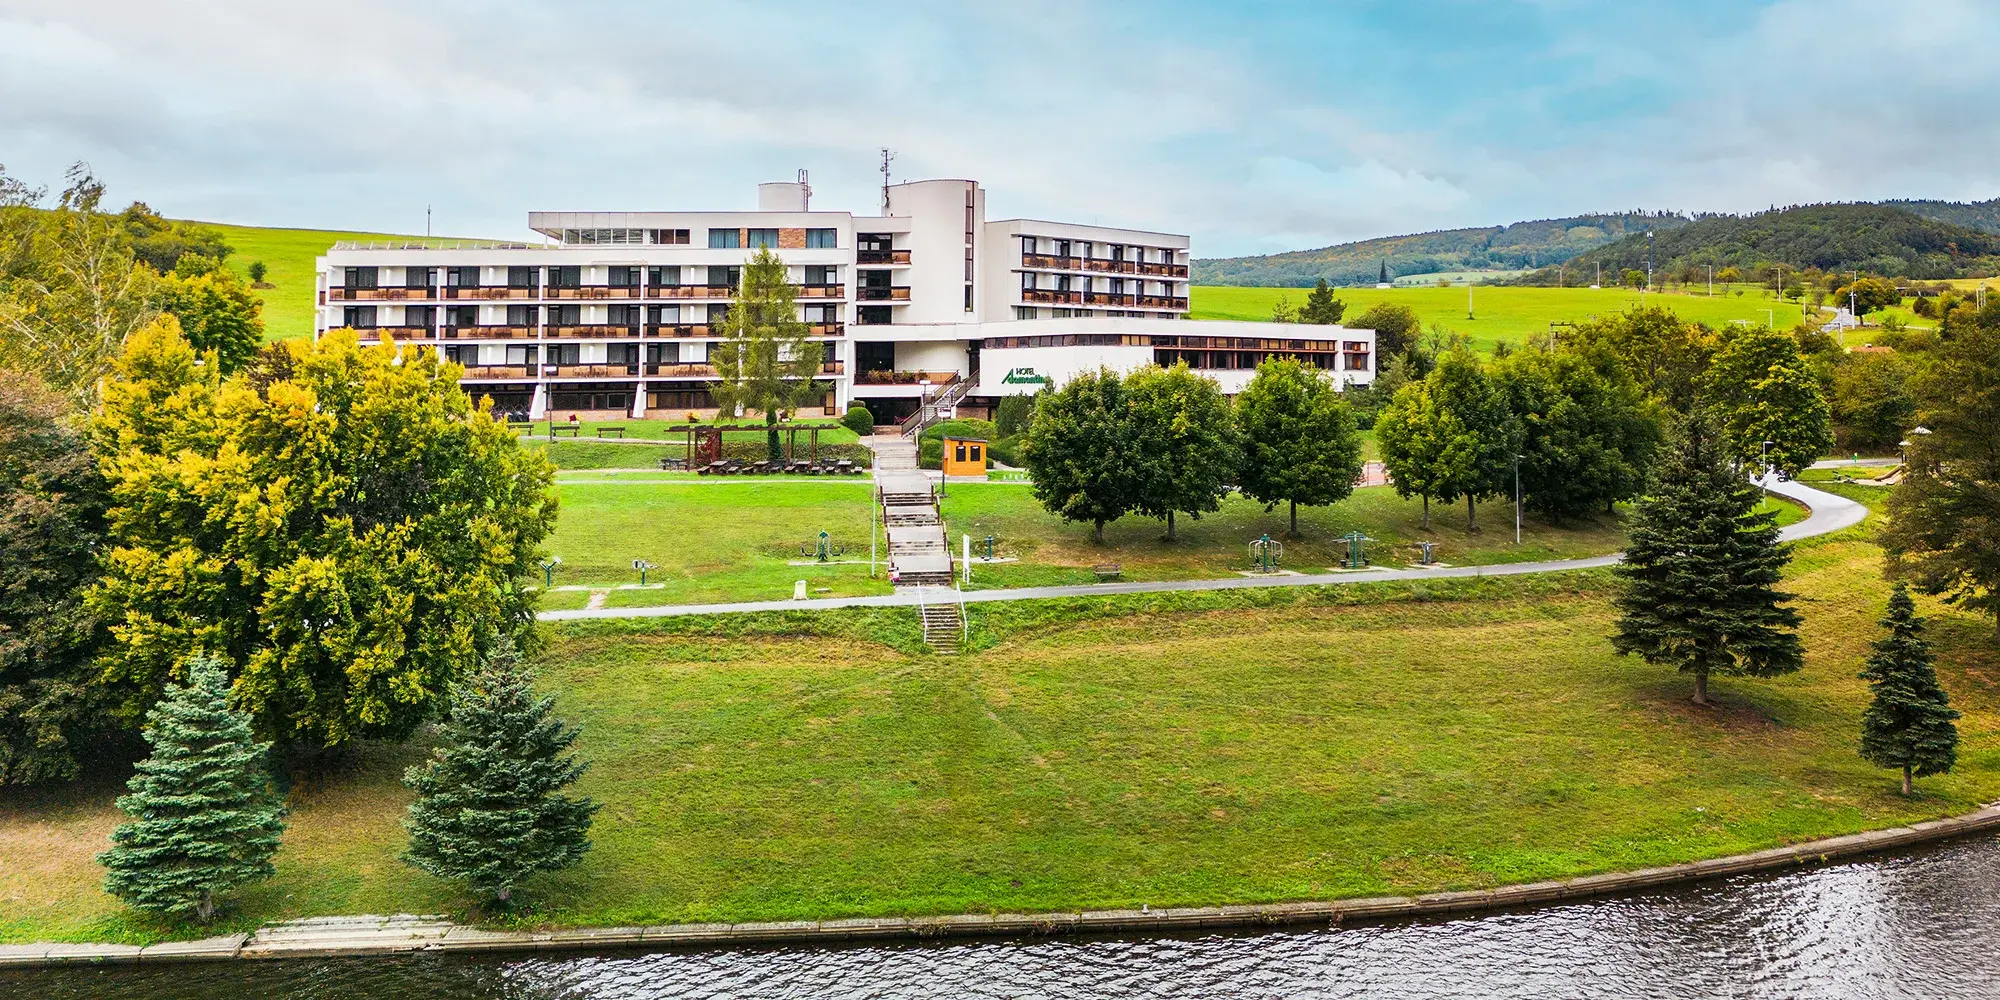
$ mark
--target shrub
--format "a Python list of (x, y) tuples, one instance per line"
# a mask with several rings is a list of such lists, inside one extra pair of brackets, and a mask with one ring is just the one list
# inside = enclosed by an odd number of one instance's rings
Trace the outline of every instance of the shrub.
[(842, 419), (842, 423), (849, 429), (861, 436), (868, 436), (873, 433), (874, 423), (872, 414), (862, 403), (852, 403)]
[(1027, 430), (1032, 421), (1034, 401), (1032, 396), (1012, 396), (1002, 400), (996, 408), (994, 424), (1000, 438), (1010, 438)]

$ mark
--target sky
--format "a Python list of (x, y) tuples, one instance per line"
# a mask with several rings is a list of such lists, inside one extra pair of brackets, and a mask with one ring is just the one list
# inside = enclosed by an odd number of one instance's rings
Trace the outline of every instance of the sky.
[(1378, 236), (1633, 208), (1741, 212), (1803, 202), (1911, 197), (1976, 200), (2000, 196), (2000, 59), (2000, 3), (1965, 0), (1593, 3), (1548, 0), (1469, 2), (931, 2), (813, 3), (347, 0), (337, 3), (0, 0), (0, 162), (11, 175), (55, 190), (68, 164), (87, 160), (117, 203), (136, 198), (171, 216), (241, 224), (423, 233), (427, 206), (439, 235), (520, 239), (530, 210), (718, 210), (755, 208), (754, 184), (810, 171), (816, 209), (876, 210), (880, 147), (894, 149), (893, 178), (971, 177), (987, 187), (989, 219), (1020, 216), (1188, 233), (1198, 257), (1270, 253)]

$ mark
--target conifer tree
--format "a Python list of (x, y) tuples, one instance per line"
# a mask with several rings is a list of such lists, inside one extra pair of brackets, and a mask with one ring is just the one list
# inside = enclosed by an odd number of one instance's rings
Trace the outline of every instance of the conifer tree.
[(1324, 277), (1317, 280), (1313, 289), (1308, 295), (1305, 303), (1298, 311), (1298, 321), (1302, 323), (1325, 325), (1338, 325), (1345, 311), (1345, 302), (1335, 297)]
[(1960, 714), (1949, 707), (1948, 697), (1936, 676), (1928, 643), (1922, 638), (1923, 620), (1917, 616), (1906, 585), (1897, 583), (1881, 623), (1890, 633), (1877, 641), (1861, 677), (1869, 681), (1874, 699), (1864, 714), (1860, 752), (1865, 759), (1878, 766), (1902, 769), (1902, 794), (1912, 795), (1912, 778), (1949, 772), (1955, 763), (1958, 735), (1954, 721)]
[(826, 347), (812, 338), (810, 326), (799, 316), (796, 300), (799, 289), (790, 283), (786, 264), (767, 247), (761, 249), (742, 267), (738, 301), (730, 307), (719, 331), (725, 339), (712, 348), (710, 360), (717, 370), (717, 382), (710, 388), (717, 404), (725, 414), (740, 408), (763, 411), (769, 459), (776, 460), (783, 456), (778, 427), (779, 414), (823, 399), (827, 386), (814, 378), (821, 373)]
[(1800, 615), (1783, 604), (1792, 596), (1775, 589), (1791, 553), (1780, 542), (1774, 514), (1757, 511), (1759, 494), (1725, 457), (1724, 446), (1705, 417), (1697, 414), (1682, 421), (1678, 438), (1662, 457), (1649, 493), (1637, 503), (1623, 563), (1615, 570), (1627, 584), (1617, 602), (1621, 615), (1611, 642), (1619, 654), (1638, 654), (1649, 663), (1671, 665), (1695, 677), (1694, 703), (1706, 705), (1709, 675), (1773, 676), (1798, 670), (1802, 664), (1802, 645), (1795, 631)]
[(580, 730), (551, 715), (554, 696), (535, 697), (512, 641), (501, 638), (488, 663), (462, 683), (450, 713), (445, 740), (427, 763), (407, 770), (404, 784), (418, 792), (405, 823), (412, 840), (403, 860), (434, 875), (467, 880), (482, 897), (505, 905), (518, 885), (531, 874), (575, 866), (591, 846), (587, 836), (597, 804), (589, 799), (562, 794), (588, 767), (569, 752)]
[(107, 891), (141, 908), (208, 922), (216, 910), (216, 895), (236, 886), (269, 877), (284, 827), (282, 806), (273, 795), (263, 761), (270, 744), (253, 742), (250, 715), (228, 706), (229, 685), (222, 661), (203, 654), (189, 662), (187, 685), (173, 685), (149, 712), (145, 736), (152, 748), (116, 805), (132, 818), (112, 832), (113, 848), (97, 857), (108, 868)]

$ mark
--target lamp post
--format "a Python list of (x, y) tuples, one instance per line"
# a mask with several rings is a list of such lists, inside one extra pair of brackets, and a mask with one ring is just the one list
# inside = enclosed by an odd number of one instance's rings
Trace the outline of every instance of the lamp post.
[(1762, 441), (1763, 470), (1760, 479), (1760, 485), (1763, 491), (1763, 499), (1759, 510), (1768, 508), (1768, 497), (1769, 493), (1768, 484), (1771, 468), (1769, 461), (1769, 452), (1775, 442), (1769, 439)]
[(1521, 543), (1522, 533), (1522, 499), (1519, 470), (1520, 461), (1524, 456), (1515, 453), (1513, 466), (1514, 482), (1514, 509), (1515, 542), (1517, 546)]

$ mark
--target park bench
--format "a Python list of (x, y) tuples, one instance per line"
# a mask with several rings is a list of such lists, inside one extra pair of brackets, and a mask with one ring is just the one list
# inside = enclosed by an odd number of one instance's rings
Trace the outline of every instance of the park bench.
[(580, 429), (577, 425), (554, 425), (552, 424), (549, 431), (550, 437), (553, 438), (560, 435), (566, 435), (574, 438), (578, 436)]
[(604, 425), (597, 428), (597, 436), (601, 439), (607, 437), (614, 437), (622, 439), (625, 435), (625, 428), (621, 426)]
[(683, 471), (687, 468), (685, 458), (668, 456), (659, 459), (659, 468), (664, 471)]
[(1122, 566), (1117, 563), (1100, 563), (1092, 566), (1092, 570), (1098, 580), (1103, 581), (1118, 579), (1122, 574)]

